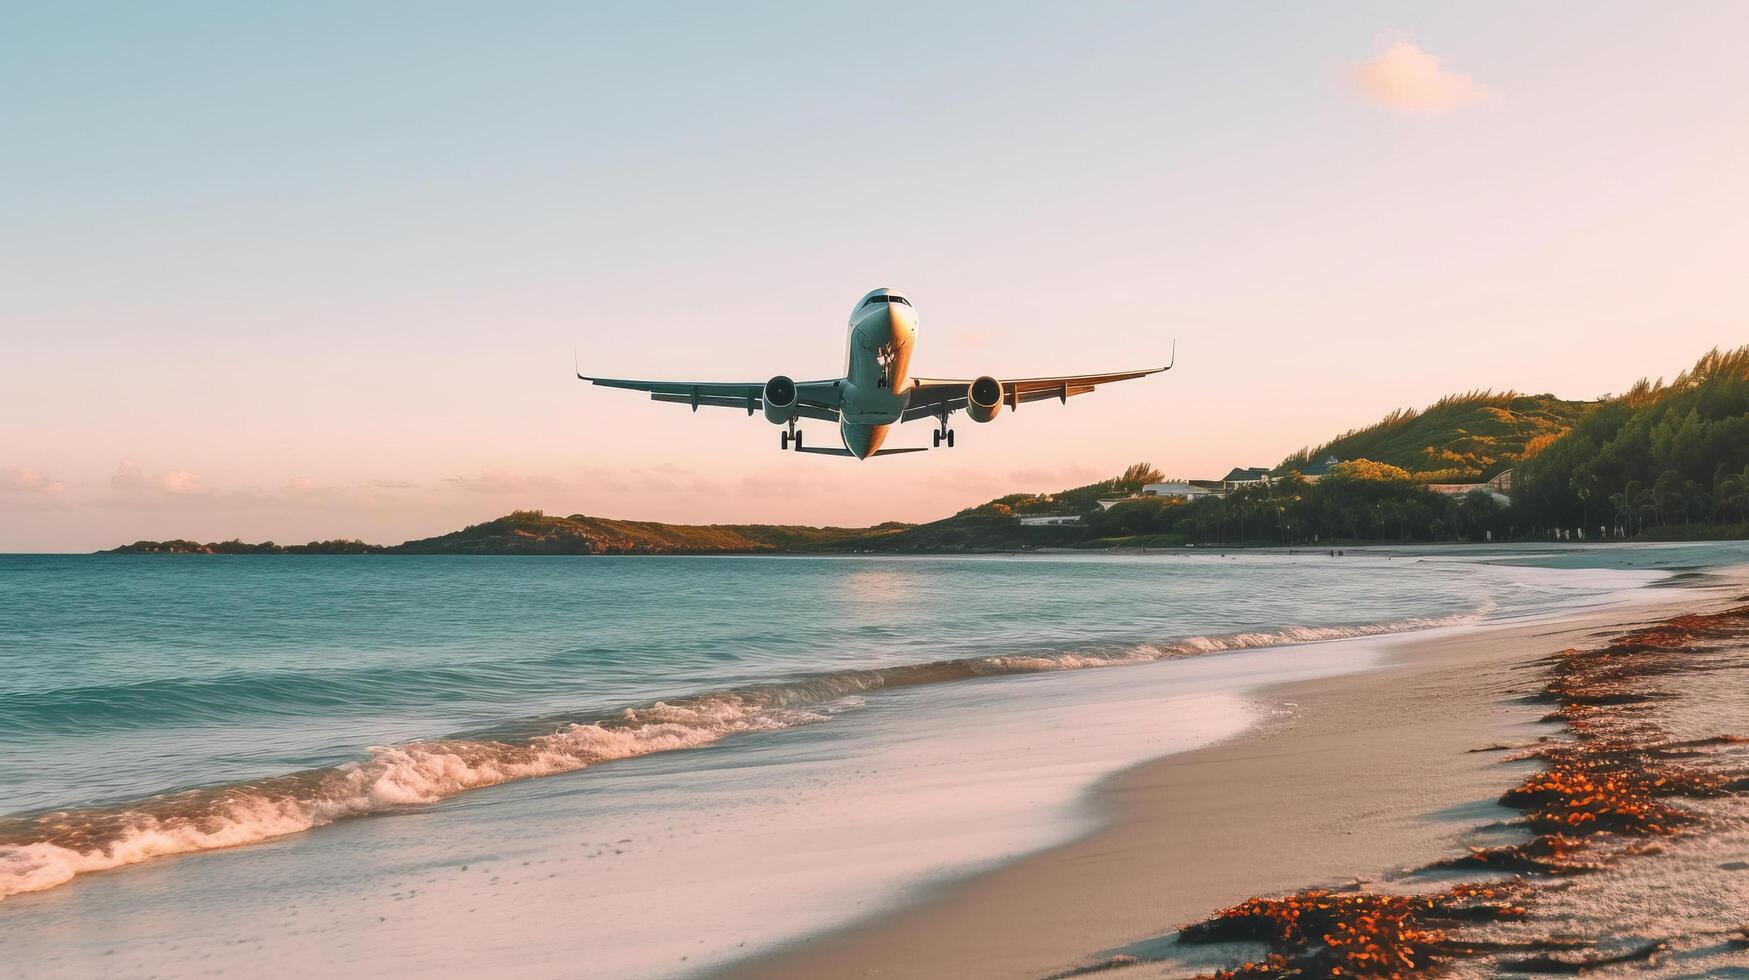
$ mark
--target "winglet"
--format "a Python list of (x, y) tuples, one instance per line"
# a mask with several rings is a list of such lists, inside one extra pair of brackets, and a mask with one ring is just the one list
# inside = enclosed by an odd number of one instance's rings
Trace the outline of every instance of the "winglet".
[(1171, 350), (1169, 362), (1162, 370), (1171, 370), (1175, 363), (1176, 349), (1176, 339), (1174, 338), (1171, 343)]
[(580, 373), (580, 363), (578, 357), (577, 351), (574, 347), (574, 367), (578, 380), (590, 380)]

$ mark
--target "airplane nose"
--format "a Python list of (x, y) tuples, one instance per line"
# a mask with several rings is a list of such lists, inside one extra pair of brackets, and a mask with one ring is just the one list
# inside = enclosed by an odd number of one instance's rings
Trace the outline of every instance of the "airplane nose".
[(914, 327), (914, 321), (906, 318), (909, 309), (897, 304), (883, 305), (880, 310), (872, 312), (857, 324), (856, 331), (860, 346), (871, 351), (893, 343), (896, 339), (909, 335)]
[(886, 326), (889, 340), (901, 340), (910, 336), (915, 331), (916, 323), (916, 313), (909, 306), (895, 303), (887, 306)]

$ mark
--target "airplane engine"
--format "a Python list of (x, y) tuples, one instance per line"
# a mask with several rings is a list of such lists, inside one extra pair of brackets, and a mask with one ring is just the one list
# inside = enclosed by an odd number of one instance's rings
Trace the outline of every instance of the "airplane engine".
[(983, 376), (976, 379), (968, 386), (966, 412), (975, 421), (982, 423), (991, 421), (999, 413), (1002, 406), (1004, 392), (1001, 383), (993, 377)]
[(797, 389), (793, 379), (780, 375), (772, 377), (765, 385), (762, 396), (763, 409), (766, 419), (775, 424), (785, 424), (796, 417)]

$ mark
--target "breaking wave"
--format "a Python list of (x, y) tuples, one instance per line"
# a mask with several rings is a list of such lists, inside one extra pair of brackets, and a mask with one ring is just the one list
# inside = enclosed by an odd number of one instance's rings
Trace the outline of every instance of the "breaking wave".
[(631, 707), (600, 720), (555, 722), (547, 733), (525, 738), (447, 738), (371, 748), (369, 758), (270, 778), (183, 791), (116, 806), (0, 818), (0, 898), (51, 888), (85, 873), (112, 869), (164, 856), (252, 844), (319, 827), (341, 819), (436, 802), (465, 791), (522, 779), (576, 771), (604, 762), (708, 745), (733, 735), (782, 730), (820, 722), (861, 705), (861, 695), (873, 691), (996, 676), (1136, 664), (1217, 652), (1403, 632), (1456, 624), (1478, 617), (1474, 614), (1359, 626), (1309, 627), (1197, 637), (1109, 650), (981, 657), (804, 676), (793, 680)]

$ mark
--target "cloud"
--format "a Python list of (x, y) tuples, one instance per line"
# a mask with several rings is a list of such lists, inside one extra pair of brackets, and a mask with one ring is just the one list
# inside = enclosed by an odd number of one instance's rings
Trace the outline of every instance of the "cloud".
[(1405, 40), (1397, 40), (1378, 56), (1356, 68), (1351, 77), (1358, 89), (1371, 100), (1407, 112), (1443, 112), (1481, 103), (1493, 97), (1491, 91), (1468, 75), (1442, 67), (1442, 59)]
[[(644, 499), (659, 497), (670, 499), (687, 497), (714, 498), (729, 492), (724, 485), (698, 475), (691, 469), (669, 462), (662, 462), (650, 467), (607, 471), (580, 472), (568, 477), (522, 473), (510, 470), (485, 470), (474, 476), (443, 477), (442, 484), (448, 489), (489, 496), (563, 495), (560, 499), (566, 501), (582, 500), (586, 502), (599, 500), (601, 494), (629, 495)], [(761, 485), (755, 489), (769, 490), (769, 486)]]
[(504, 470), (487, 470), (474, 477), (447, 477), (443, 482), (451, 488), (473, 493), (492, 495), (523, 494), (562, 491), (570, 488), (567, 483), (554, 477), (541, 475), (526, 475)]
[(419, 485), (415, 483), (403, 480), (381, 479), (370, 481), (370, 486), (380, 489), (400, 490), (405, 489), (416, 489)]
[(123, 493), (160, 496), (183, 497), (198, 496), (204, 492), (199, 476), (189, 471), (175, 470), (149, 475), (136, 466), (123, 462), (118, 467), (110, 482), (112, 488)]
[(305, 502), (313, 502), (328, 501), (349, 493), (349, 488), (319, 484), (310, 478), (294, 477), (287, 480), (279, 490), (277, 495), (292, 501)]
[(0, 469), (0, 492), (46, 495), (52, 496), (61, 494), (65, 488), (61, 481), (46, 477), (37, 471), (28, 467), (15, 467), (8, 469)]

